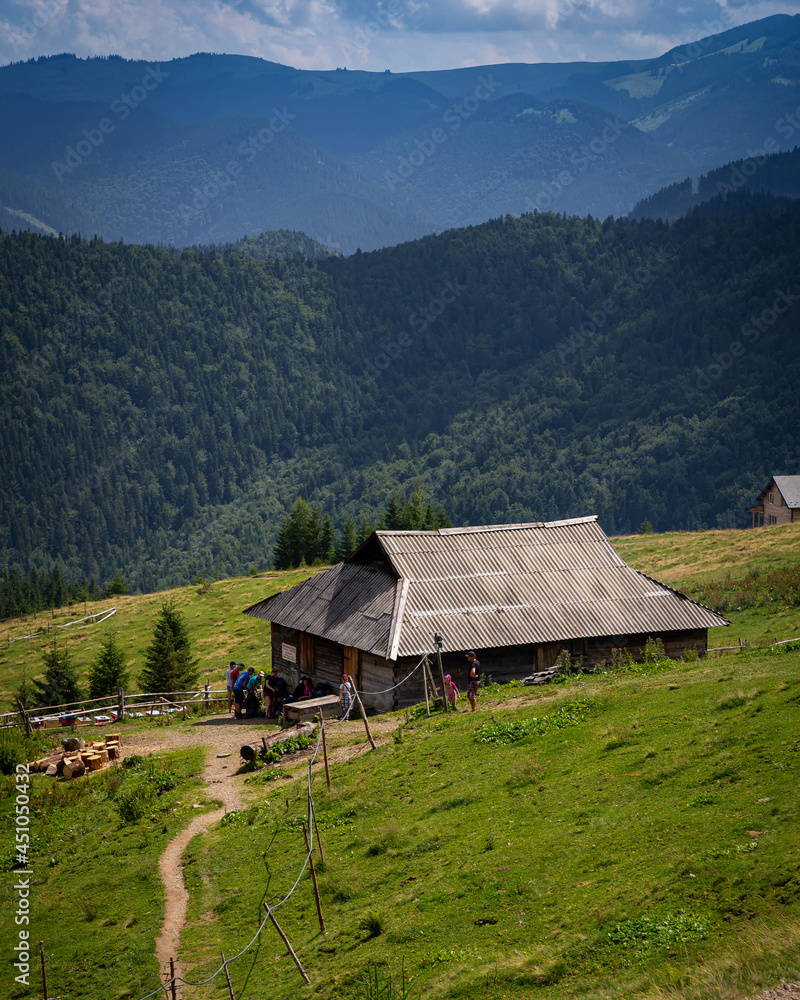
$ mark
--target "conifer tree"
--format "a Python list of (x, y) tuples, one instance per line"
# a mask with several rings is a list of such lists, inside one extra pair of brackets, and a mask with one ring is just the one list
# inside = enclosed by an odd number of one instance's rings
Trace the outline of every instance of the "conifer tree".
[(66, 648), (59, 650), (55, 646), (46, 650), (43, 657), (45, 666), (44, 677), (33, 681), (33, 707), (37, 708), (64, 704), (77, 701), (80, 697), (77, 673)]
[(140, 677), (140, 682), (146, 692), (163, 692), (187, 690), (196, 686), (198, 679), (198, 660), (193, 658), (188, 630), (182, 616), (175, 607), (174, 601), (168, 600), (163, 603), (155, 624), (152, 640), (145, 653), (145, 666)]
[(128, 674), (122, 650), (117, 642), (115, 633), (111, 630), (103, 643), (97, 658), (92, 665), (89, 676), (89, 693), (92, 698), (115, 694), (118, 688), (126, 686)]
[(354, 552), (357, 547), (356, 527), (354, 519), (351, 517), (345, 521), (342, 531), (341, 537), (335, 551), (335, 558), (337, 562), (343, 562)]

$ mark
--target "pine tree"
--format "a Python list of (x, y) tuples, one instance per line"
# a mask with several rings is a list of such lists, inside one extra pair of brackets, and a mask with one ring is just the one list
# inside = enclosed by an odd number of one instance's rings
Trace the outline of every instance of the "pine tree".
[(123, 577), (121, 571), (117, 570), (112, 579), (104, 588), (103, 595), (106, 598), (118, 595), (128, 595), (128, 590)]
[(335, 551), (335, 558), (337, 562), (343, 562), (354, 552), (357, 547), (356, 527), (354, 519), (351, 516), (344, 524), (341, 537)]
[(111, 631), (101, 646), (100, 653), (92, 665), (89, 676), (89, 693), (92, 698), (115, 694), (119, 687), (124, 687), (127, 683), (127, 671), (122, 650), (117, 642), (115, 633)]
[(80, 697), (78, 677), (74, 666), (69, 657), (67, 649), (58, 650), (54, 645), (52, 649), (47, 649), (44, 653), (44, 677), (40, 680), (33, 680), (33, 708), (54, 706), (78, 701)]
[(140, 677), (140, 682), (146, 692), (165, 692), (187, 690), (195, 687), (198, 681), (198, 660), (192, 658), (192, 649), (187, 627), (181, 615), (174, 606), (174, 601), (169, 600), (163, 603), (155, 624), (152, 640), (145, 654), (145, 666)]

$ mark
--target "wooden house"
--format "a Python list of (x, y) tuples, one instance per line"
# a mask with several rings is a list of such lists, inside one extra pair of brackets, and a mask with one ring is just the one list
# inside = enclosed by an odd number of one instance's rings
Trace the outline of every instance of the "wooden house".
[(800, 521), (800, 475), (793, 476), (773, 476), (759, 495), (754, 505), (746, 510), (752, 517), (752, 527), (784, 524)]
[(466, 687), (466, 651), (475, 649), (484, 675), (503, 682), (549, 668), (564, 650), (587, 666), (611, 659), (612, 649), (621, 648), (640, 658), (648, 636), (661, 639), (669, 656), (677, 657), (689, 650), (705, 653), (708, 627), (730, 624), (723, 616), (629, 567), (616, 553), (594, 516), (553, 522), (416, 531), (377, 531), (345, 562), (250, 607), (244, 613), (271, 622), (272, 666), (291, 683), (305, 673), (338, 686), (343, 671), (353, 676), (368, 708), (385, 711), (424, 700), (421, 671), (392, 691), (434, 646), (434, 633), (443, 635), (443, 665), (462, 692)]

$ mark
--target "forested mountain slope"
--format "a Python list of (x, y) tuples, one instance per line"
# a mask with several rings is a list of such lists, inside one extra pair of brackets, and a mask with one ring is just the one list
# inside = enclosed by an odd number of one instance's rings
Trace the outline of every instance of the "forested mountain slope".
[(2, 393), (0, 468), (0, 552), (5, 565), (46, 568), (57, 555), (70, 571), (106, 580), (120, 567), (133, 587), (147, 588), (268, 563), (278, 523), (298, 494), (322, 504), (338, 520), (382, 510), (389, 491), (419, 477), (456, 524), (541, 519), (598, 513), (607, 532), (633, 531), (647, 517), (657, 529), (743, 524), (742, 510), (769, 473), (796, 473), (800, 344), (796, 335), (800, 211), (749, 218), (678, 224), (563, 218), (548, 213), (500, 220), (377, 252), (316, 261), (260, 259), (234, 251), (158, 248), (23, 235), (0, 236), (0, 362)]

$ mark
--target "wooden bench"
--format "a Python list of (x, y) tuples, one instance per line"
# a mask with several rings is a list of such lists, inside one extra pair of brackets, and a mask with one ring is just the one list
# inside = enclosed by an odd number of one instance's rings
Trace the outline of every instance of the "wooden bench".
[(329, 718), (338, 715), (339, 707), (339, 699), (335, 694), (290, 703), (283, 705), (283, 722), (285, 726), (290, 719), (298, 722), (311, 721), (318, 715)]

